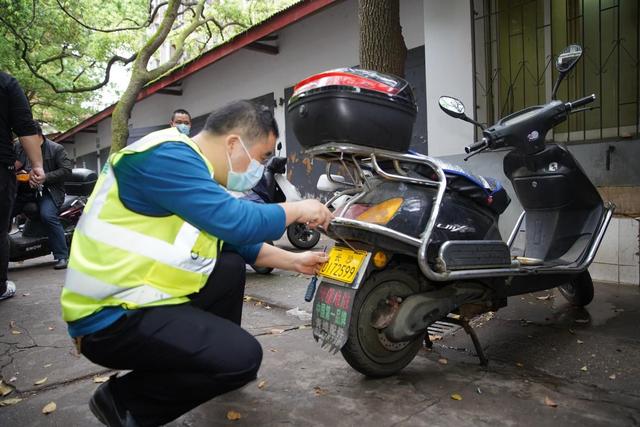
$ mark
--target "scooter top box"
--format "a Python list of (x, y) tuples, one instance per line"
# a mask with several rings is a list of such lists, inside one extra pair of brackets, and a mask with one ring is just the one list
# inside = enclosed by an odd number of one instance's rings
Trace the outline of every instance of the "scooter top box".
[(296, 85), (288, 106), (288, 119), (298, 140), (303, 147), (307, 148), (331, 142), (346, 142), (354, 144), (402, 152), (406, 151), (409, 147), (417, 110), (413, 92), (407, 81), (398, 77), (367, 70), (350, 68), (341, 68), (320, 73), (307, 78)]
[(70, 177), (66, 180), (64, 185), (66, 194), (77, 196), (87, 196), (91, 194), (97, 180), (98, 176), (93, 170), (82, 168), (74, 168)]

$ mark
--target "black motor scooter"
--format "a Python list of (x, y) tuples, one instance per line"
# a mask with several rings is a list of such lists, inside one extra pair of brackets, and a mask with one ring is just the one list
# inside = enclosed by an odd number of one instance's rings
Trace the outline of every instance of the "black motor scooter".
[[(26, 222), (18, 226), (17, 230), (9, 234), (10, 262), (17, 262), (48, 255), (51, 251), (46, 226), (40, 220), (37, 202), (29, 201), (23, 205), (21, 213), (27, 217)], [(68, 247), (69, 246), (76, 226), (87, 202), (87, 198), (90, 194), (97, 179), (97, 174), (89, 169), (77, 168), (72, 170), (72, 175), (65, 184), (66, 197), (59, 210), (59, 218), (64, 231)], [(24, 182), (18, 187), (28, 187), (28, 183)]]
[[(593, 299), (593, 285), (587, 269), (595, 255), (613, 213), (614, 205), (606, 204), (571, 153), (562, 145), (544, 142), (547, 132), (581, 107), (595, 100), (594, 94), (570, 103), (556, 100), (509, 115), (484, 131), (482, 140), (466, 148), (467, 154), (499, 149), (511, 150), (504, 159), (504, 170), (524, 210), (507, 241), (501, 238), (497, 221), (511, 200), (497, 181), (471, 174), (462, 169), (426, 156), (408, 153), (411, 129), (416, 112), (410, 87), (403, 79), (364, 70), (341, 69), (314, 76), (296, 86), (288, 108), (290, 122), (306, 153), (329, 162), (327, 177), (335, 164), (351, 178), (341, 186), (351, 198), (338, 212), (325, 233), (336, 241), (320, 274), (313, 310), (313, 336), (334, 351), (339, 351), (351, 366), (367, 376), (380, 377), (394, 374), (409, 364), (428, 337), (427, 328), (440, 319), (459, 323), (470, 334), (482, 363), (488, 362), (468, 321), (474, 316), (506, 306), (508, 297), (558, 287), (563, 296), (574, 305), (585, 306)], [(555, 65), (560, 74), (552, 92), (583, 55), (580, 46), (572, 45), (560, 54)], [(440, 106), (447, 114), (468, 121), (461, 102), (452, 97), (441, 97)], [(517, 235), (524, 236), (524, 253), (515, 253), (513, 243)]]

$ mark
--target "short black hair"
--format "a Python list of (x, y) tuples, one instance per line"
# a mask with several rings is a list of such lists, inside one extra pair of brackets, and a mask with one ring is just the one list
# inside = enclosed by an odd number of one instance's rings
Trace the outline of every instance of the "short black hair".
[(171, 117), (171, 121), (174, 121), (177, 114), (183, 114), (187, 115), (191, 120), (191, 116), (190, 114), (187, 110), (183, 109), (178, 109), (173, 112)]
[(255, 140), (262, 137), (267, 137), (272, 132), (276, 138), (280, 137), (277, 123), (270, 109), (267, 107), (248, 100), (238, 100), (230, 103), (212, 112), (208, 117), (204, 126), (204, 130), (215, 135), (225, 135), (235, 130), (239, 132), (248, 139), (247, 143), (250, 144)]

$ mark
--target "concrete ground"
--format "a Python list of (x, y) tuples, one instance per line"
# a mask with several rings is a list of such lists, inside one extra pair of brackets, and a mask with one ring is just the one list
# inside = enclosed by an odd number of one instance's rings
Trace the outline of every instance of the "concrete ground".
[[(510, 305), (493, 316), (483, 316), (474, 324), (491, 364), (486, 369), (479, 366), (470, 340), (462, 330), (438, 340), (431, 351), (424, 349), (401, 374), (382, 380), (369, 380), (350, 368), (340, 355), (332, 355), (321, 349), (312, 338), (309, 322), (286, 314), (286, 310), (296, 307), (309, 313), (311, 307), (302, 300), (309, 278), (281, 271), (263, 277), (249, 271), (243, 324), (263, 344), (264, 358), (258, 380), (237, 391), (204, 404), (174, 422), (171, 426), (250, 425), (331, 425), (414, 426), (541, 425), (620, 426), (640, 424), (640, 291), (637, 287), (597, 284), (594, 303), (582, 311), (566, 305), (557, 290), (510, 298)], [(95, 378), (109, 373), (76, 354), (60, 316), (58, 299), (65, 273), (53, 270), (47, 257), (12, 265), (10, 275), (19, 287), (15, 298), (0, 303), (0, 377), (13, 388), (0, 402), (0, 426), (100, 426), (88, 410), (87, 401), (97, 385)], [(49, 402), (55, 402), (56, 410), (46, 416), (41, 411)], [(230, 410), (242, 417), (234, 422), (227, 419)]]

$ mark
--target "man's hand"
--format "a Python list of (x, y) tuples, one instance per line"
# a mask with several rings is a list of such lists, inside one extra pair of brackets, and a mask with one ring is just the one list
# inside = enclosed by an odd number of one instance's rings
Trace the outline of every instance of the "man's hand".
[(328, 227), (330, 222), (333, 218), (333, 215), (329, 209), (323, 204), (317, 200), (308, 199), (302, 201), (286, 203), (281, 204), (286, 213), (286, 224), (288, 225), (295, 222), (306, 224), (311, 228), (315, 228), (321, 226), (326, 230)]
[(46, 175), (43, 168), (41, 167), (33, 167), (29, 173), (30, 177), (29, 181), (31, 188), (35, 188), (44, 183), (46, 176)]
[(321, 252), (309, 252), (311, 251), (294, 254), (296, 255), (293, 266), (295, 270), (300, 273), (311, 275), (317, 274), (324, 264), (328, 261), (328, 257), (325, 253)]
[(267, 244), (263, 244), (254, 265), (261, 267), (266, 267), (277, 268), (312, 275), (317, 273), (321, 268), (324, 263), (328, 261), (327, 255), (322, 252), (308, 252), (296, 253), (287, 251)]

